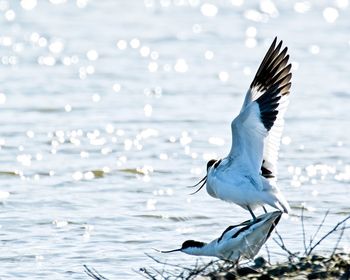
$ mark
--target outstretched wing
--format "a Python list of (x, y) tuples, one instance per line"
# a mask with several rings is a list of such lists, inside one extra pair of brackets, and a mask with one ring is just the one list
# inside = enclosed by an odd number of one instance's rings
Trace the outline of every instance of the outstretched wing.
[(231, 125), (232, 129), (232, 146), (230, 156), (241, 156), (251, 166), (255, 169), (259, 170), (264, 177), (269, 178), (275, 178), (279, 147), (284, 124), (284, 114), (287, 108), (288, 104), (289, 91), (291, 86), (291, 64), (288, 64), (289, 57), (287, 46), (282, 50), (282, 40), (277, 44), (277, 38), (275, 38), (264, 58), (251, 84), (246, 96), (240, 113), (233, 121)]

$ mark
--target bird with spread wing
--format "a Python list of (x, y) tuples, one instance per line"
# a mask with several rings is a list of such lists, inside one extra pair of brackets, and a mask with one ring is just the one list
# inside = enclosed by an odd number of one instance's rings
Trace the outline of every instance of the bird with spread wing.
[(277, 186), (276, 181), (278, 155), (284, 124), (284, 115), (288, 106), (291, 83), (291, 66), (289, 62), (288, 47), (282, 48), (282, 40), (277, 45), (277, 38), (275, 38), (267, 52), (253, 80), (247, 93), (240, 114), (231, 122), (232, 144), (230, 152), (225, 158), (217, 160), (210, 160), (207, 164), (207, 175), (195, 186), (200, 185), (196, 193), (206, 184), (207, 191), (212, 197), (236, 204), (249, 211), (255, 220), (253, 210), (258, 206), (263, 206), (266, 213), (265, 205), (269, 205), (286, 213), (290, 211), (289, 204)]

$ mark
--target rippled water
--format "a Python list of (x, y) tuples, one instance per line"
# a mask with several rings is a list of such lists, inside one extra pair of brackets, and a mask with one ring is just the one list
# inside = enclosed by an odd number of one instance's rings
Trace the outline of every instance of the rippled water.
[[(284, 2), (234, 0), (211, 2), (195, 0), (97, 1), (32, 0), (12, 1), (1, 0), (0, 5), (0, 118), (1, 202), (0, 235), (1, 239), (0, 276), (5, 279), (86, 279), (82, 264), (92, 266), (111, 279), (142, 278), (133, 270), (155, 264), (144, 252), (174, 263), (195, 263), (196, 258), (177, 253), (163, 256), (151, 249), (176, 249), (185, 239), (210, 240), (218, 236), (227, 226), (248, 219), (250, 214), (236, 206), (213, 199), (204, 191), (191, 197), (186, 186), (194, 183), (203, 175), (207, 159), (225, 156), (230, 146), (230, 121), (238, 112), (249, 84), (268, 46), (276, 34), (288, 45), (293, 65), (293, 84), (279, 164), (279, 185), (291, 204), (294, 213), (280, 222), (278, 229), (290, 249), (303, 250), (299, 210), (304, 206), (307, 235), (312, 234), (329, 208), (330, 214), (323, 232), (350, 213), (348, 198), (350, 177), (349, 122), (350, 23), (348, 1), (338, 0), (328, 4), (322, 1)], [(278, 259), (282, 252), (271, 239), (268, 243), (272, 255)], [(350, 237), (346, 233), (340, 247), (350, 251)], [(323, 244), (321, 249), (330, 251), (334, 244), (334, 237)]]

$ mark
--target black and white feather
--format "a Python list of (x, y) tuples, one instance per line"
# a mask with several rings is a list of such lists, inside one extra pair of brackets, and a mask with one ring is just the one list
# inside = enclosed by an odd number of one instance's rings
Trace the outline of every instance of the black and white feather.
[[(288, 47), (282, 49), (283, 41), (280, 41), (277, 45), (277, 38), (275, 38), (264, 58), (251, 84), (242, 107), (241, 114), (248, 110), (252, 110), (252, 103), (257, 103), (259, 110), (259, 118), (261, 122), (266, 130), (266, 134), (264, 135), (263, 152), (258, 162), (261, 174), (266, 178), (271, 179), (276, 179), (277, 171), (276, 167), (277, 163), (281, 137), (284, 125), (284, 115), (288, 105), (292, 74), (291, 73), (291, 65), (289, 62)], [(265, 134), (262, 130), (261, 134)]]

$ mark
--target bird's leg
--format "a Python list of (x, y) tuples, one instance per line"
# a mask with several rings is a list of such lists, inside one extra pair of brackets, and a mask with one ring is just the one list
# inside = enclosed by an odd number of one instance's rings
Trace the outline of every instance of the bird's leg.
[(252, 216), (254, 221), (256, 220), (256, 217), (253, 212), (249, 205), (247, 205), (247, 208)]
[[(233, 261), (233, 266), (235, 267), (233, 267), (236, 272), (236, 274), (239, 267), (239, 262), (241, 255), (240, 253), (237, 259)], [(231, 255), (230, 256), (231, 258), (234, 253), (233, 251)]]
[(239, 266), (239, 261), (241, 256), (239, 254), (239, 256), (235, 262), (234, 265), (236, 268), (236, 270)]
[(266, 206), (262, 206), (263, 209), (266, 214), (267, 212), (267, 211), (265, 207)]

